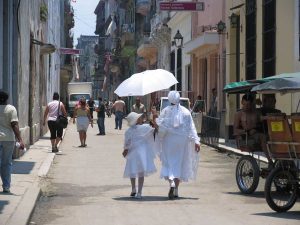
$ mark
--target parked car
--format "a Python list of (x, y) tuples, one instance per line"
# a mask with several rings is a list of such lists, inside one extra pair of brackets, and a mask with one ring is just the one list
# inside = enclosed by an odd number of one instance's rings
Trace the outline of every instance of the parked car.
[[(170, 103), (167, 97), (161, 97), (160, 102), (160, 112), (165, 108), (170, 105)], [(180, 100), (180, 105), (184, 106), (186, 108), (190, 111), (190, 102), (189, 98), (185, 98), (181, 97)]]

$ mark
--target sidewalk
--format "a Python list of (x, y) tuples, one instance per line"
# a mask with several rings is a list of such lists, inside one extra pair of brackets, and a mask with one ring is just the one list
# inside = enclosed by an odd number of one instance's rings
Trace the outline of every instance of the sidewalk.
[[(219, 139), (219, 144), (213, 148), (215, 148), (224, 151), (228, 152), (229, 153), (233, 153), (239, 155), (251, 155), (250, 153), (246, 152), (242, 152), (241, 150), (237, 149), (236, 145), (234, 140), (230, 140), (229, 142), (225, 142), (225, 140), (223, 139)], [(263, 162), (268, 163), (268, 162), (267, 158), (263, 155), (264, 154), (260, 152), (256, 152), (252, 154), (254, 158)]]
[(39, 196), (40, 192), (39, 182), (41, 177), (46, 176), (49, 170), (55, 155), (55, 154), (51, 152), (51, 146), (49, 138), (50, 134), (49, 132), (33, 145), (31, 145), (29, 150), (19, 159), (14, 160), (13, 165), (11, 193), (9, 194), (0, 193), (0, 225), (26, 225), (35, 205), (36, 201)]

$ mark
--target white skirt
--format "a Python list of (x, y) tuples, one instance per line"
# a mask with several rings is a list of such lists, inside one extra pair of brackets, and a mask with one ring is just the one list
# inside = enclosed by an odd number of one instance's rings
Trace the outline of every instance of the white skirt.
[(163, 138), (162, 149), (160, 156), (162, 162), (161, 175), (160, 173), (161, 178), (173, 180), (174, 178), (178, 178), (182, 181), (187, 181), (191, 179), (195, 179), (196, 177), (199, 156), (194, 149), (194, 146), (190, 140), (186, 137), (182, 135), (172, 134), (169, 133)]
[(124, 177), (127, 178), (131, 178), (142, 177), (147, 176), (156, 172), (156, 168), (154, 162), (154, 160), (155, 156), (153, 152), (147, 145), (148, 144), (140, 144), (139, 147), (131, 149), (130, 150), (126, 158), (127, 159), (125, 168), (124, 173)]
[(81, 117), (77, 117), (77, 129), (78, 133), (80, 131), (84, 131), (86, 132), (88, 128), (89, 124), (89, 120), (88, 117), (82, 116)]

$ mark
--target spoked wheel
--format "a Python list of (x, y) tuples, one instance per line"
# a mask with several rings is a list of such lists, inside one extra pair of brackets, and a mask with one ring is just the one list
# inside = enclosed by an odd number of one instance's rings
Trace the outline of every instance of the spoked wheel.
[(297, 194), (298, 184), (295, 176), (292, 172), (281, 167), (277, 167), (271, 172), (267, 178), (265, 185), (265, 194), (266, 200), (269, 206), (275, 211), (280, 212), (284, 212), (289, 210), (294, 205), (297, 200)]
[(249, 194), (253, 193), (256, 189), (258, 185), (259, 182), (260, 172), (258, 165), (256, 161), (253, 157), (249, 156), (242, 156), (238, 162), (236, 168), (236, 181), (239, 188), (241, 192), (245, 194)]

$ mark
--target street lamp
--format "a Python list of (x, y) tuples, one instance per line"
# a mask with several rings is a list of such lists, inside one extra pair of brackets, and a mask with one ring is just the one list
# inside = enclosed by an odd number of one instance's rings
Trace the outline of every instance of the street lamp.
[(220, 34), (222, 34), (226, 27), (225, 23), (224, 22), (220, 20), (217, 24), (217, 32)]
[(174, 37), (173, 40), (174, 38), (174, 43), (177, 48), (182, 48), (183, 44), (183, 37), (179, 31), (178, 29), (177, 32)]
[(238, 24), (238, 20), (239, 16), (237, 14), (233, 13), (232, 13), (229, 18), (230, 19), (231, 27), (233, 28), (237, 28)]

